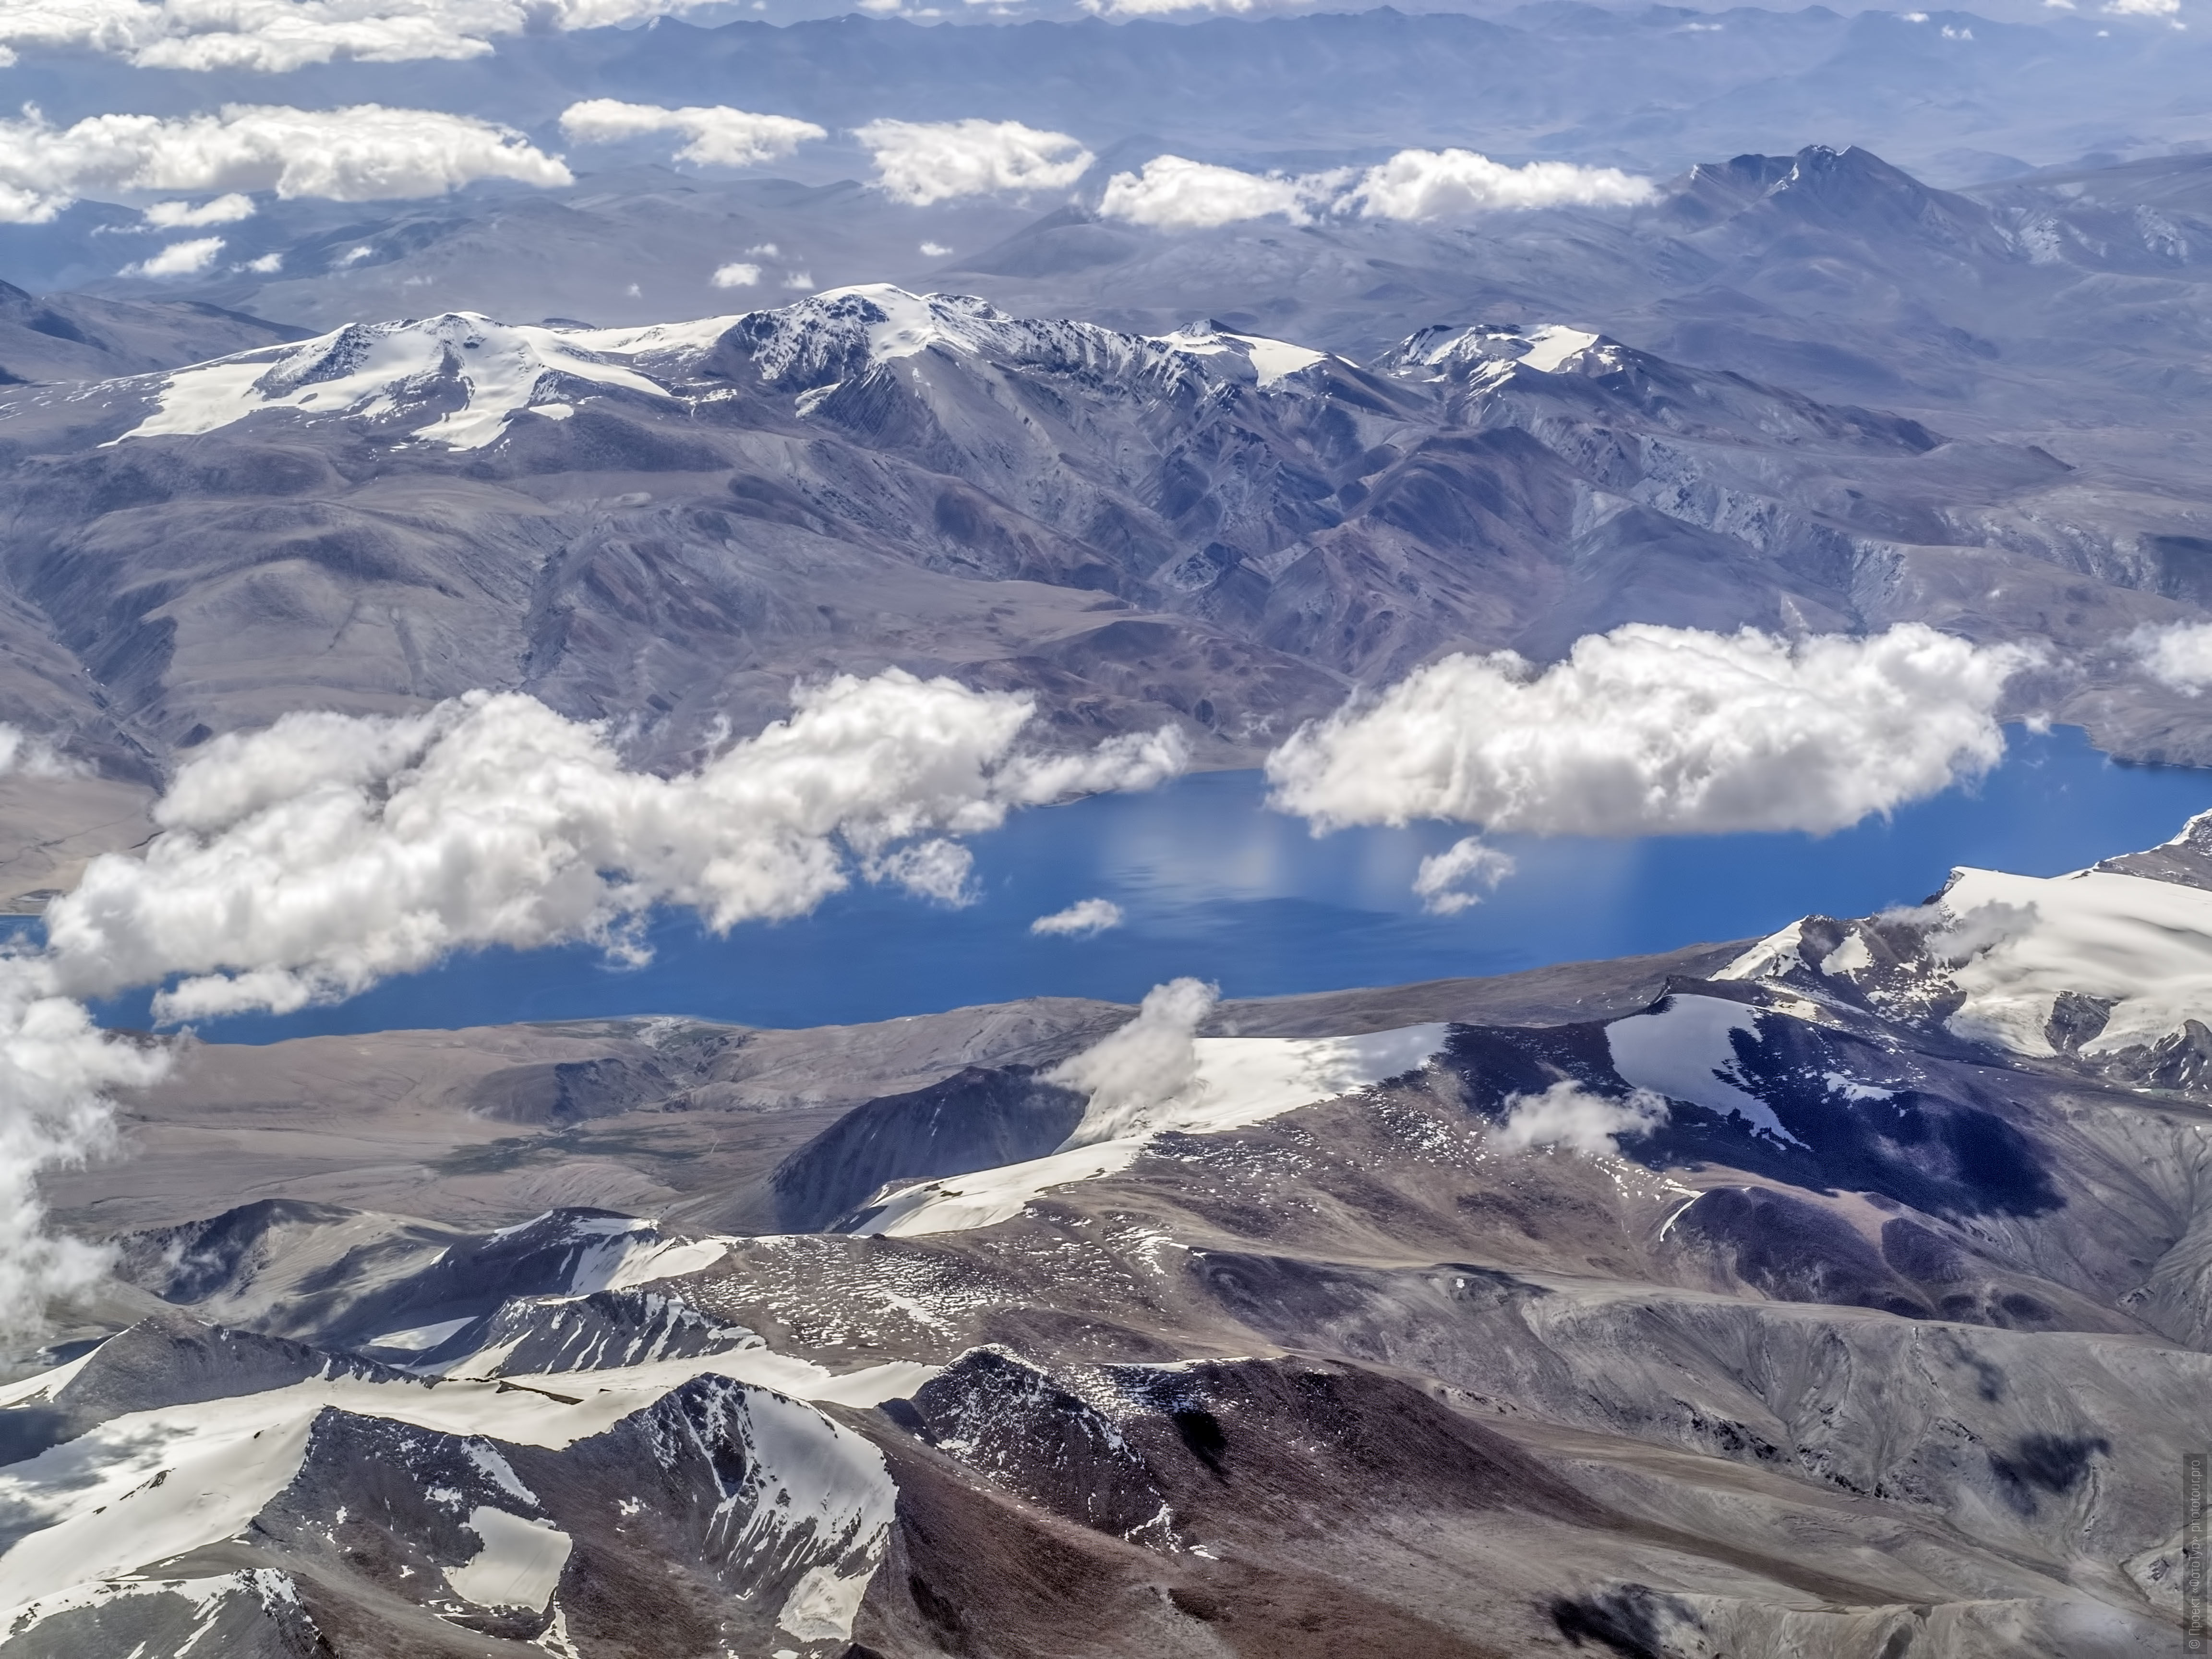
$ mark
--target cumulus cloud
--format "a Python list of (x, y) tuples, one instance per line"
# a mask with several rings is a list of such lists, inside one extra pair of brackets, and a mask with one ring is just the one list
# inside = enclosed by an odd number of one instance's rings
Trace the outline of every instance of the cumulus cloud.
[[(52, 965), (34, 956), (0, 953), (0, 1335), (30, 1329), (51, 1298), (82, 1289), (98, 1280), (108, 1258), (100, 1249), (47, 1232), (37, 1181), (43, 1170), (78, 1164), (108, 1146), (112, 1133), (106, 1091), (154, 1081), (163, 1066), (160, 1052), (109, 1037), (97, 1030), (82, 1004), (58, 994)], [(0, 775), (50, 780), (83, 770), (45, 740), (0, 722)]]
[(1139, 1131), (1157, 1112), (1178, 1102), (1200, 1086), (1196, 1030), (1218, 1002), (1218, 988), (1187, 976), (1156, 987), (1146, 995), (1135, 1019), (1045, 1074), (1047, 1080), (1086, 1092), (1090, 1100), (1081, 1123), (1064, 1145), (1071, 1149), (1112, 1139)]
[(148, 226), (155, 229), (199, 228), (236, 222), (252, 217), (257, 209), (250, 195), (233, 191), (197, 206), (180, 201), (157, 203), (145, 209), (144, 218)]
[(1096, 15), (1110, 18), (1154, 16), (1201, 10), (1241, 16), (1265, 9), (1285, 9), (1289, 6), (1266, 3), (1266, 0), (1082, 0), (1082, 9)]
[(121, 276), (161, 278), (195, 276), (208, 270), (226, 245), (222, 237), (211, 237), (191, 240), (170, 245), (148, 258), (123, 268)]
[(1593, 1157), (1618, 1157), (1620, 1136), (1648, 1134), (1668, 1121), (1667, 1102), (1650, 1091), (1638, 1090), (1620, 1100), (1596, 1095), (1572, 1080), (1561, 1080), (1539, 1094), (1519, 1094), (1506, 1099), (1504, 1118), (1490, 1133), (1490, 1143), (1504, 1151), (1524, 1152), (1540, 1148), (1564, 1148)]
[(1611, 167), (1592, 167), (1557, 161), (1536, 161), (1516, 167), (1462, 149), (1438, 150), (1406, 149), (1365, 172), (1345, 199), (1346, 204), (1365, 217), (1419, 221), (1486, 210), (1522, 210), (1556, 205), (1626, 206), (1655, 200), (1658, 192), (1651, 181)]
[(59, 753), (47, 741), (25, 733), (21, 728), (0, 721), (0, 777), (15, 775), (38, 778), (55, 778), (82, 775), (83, 767)]
[(1423, 859), (1418, 869), (1413, 890), (1424, 900), (1424, 908), (1433, 914), (1454, 915), (1476, 905), (1516, 868), (1512, 856), (1484, 843), (1478, 836), (1462, 838), (1445, 852)]
[(895, 199), (916, 206), (960, 197), (1066, 189), (1074, 185), (1095, 159), (1079, 140), (1066, 134), (1035, 129), (1013, 121), (998, 122), (974, 118), (945, 123), (914, 123), (882, 118), (857, 129), (855, 135), (869, 151), (878, 173), (877, 185)]
[(1181, 769), (1184, 750), (1172, 732), (1115, 739), (1081, 756), (1036, 757), (1014, 746), (1033, 709), (1030, 699), (890, 672), (865, 680), (845, 676), (800, 691), (794, 713), (694, 771), (667, 779), (626, 769), (602, 728), (567, 720), (524, 695), (471, 694), (404, 720), (296, 714), (259, 732), (215, 738), (183, 767), (155, 814), (162, 830), (141, 858), (100, 858), (46, 914), (48, 951), (71, 989), (94, 995), (183, 975), (156, 997), (162, 1020), (204, 1018), (258, 1008), (282, 1012), (353, 994), (386, 975), (425, 968), (454, 950), (585, 940), (632, 954), (641, 916), (657, 904), (696, 908), (714, 928), (803, 915), (859, 874), (943, 899), (958, 897), (967, 854), (948, 839), (997, 825), (1011, 808), (1103, 789), (1147, 786)]
[(714, 287), (725, 289), (754, 286), (762, 280), (763, 270), (759, 264), (748, 262), (732, 262), (718, 266), (712, 275), (711, 281)]
[(2126, 641), (2153, 678), (2170, 686), (2193, 694), (2212, 684), (2212, 623), (2181, 623), (2140, 628)]
[(1255, 173), (1171, 155), (1155, 157), (1140, 172), (1115, 173), (1109, 181), (1100, 204), (1101, 216), (1164, 228), (1200, 228), (1276, 216), (1300, 224), (1330, 216), (1416, 221), (1479, 212), (1564, 205), (1628, 206), (1656, 198), (1652, 182), (1615, 169), (1548, 161), (1509, 166), (1474, 152), (1454, 149), (1439, 151), (1407, 149), (1366, 170), (1348, 168), (1309, 174)]
[(1327, 208), (1330, 191), (1310, 178), (1252, 173), (1170, 155), (1153, 158), (1138, 173), (1117, 173), (1109, 179), (1098, 209), (1103, 216), (1163, 228), (1205, 228), (1242, 221), (1279, 216), (1303, 224)]
[(112, 1144), (109, 1091), (155, 1082), (165, 1069), (163, 1054), (100, 1032), (80, 1001), (56, 994), (51, 965), (35, 957), (0, 957), (0, 1335), (33, 1330), (50, 1300), (96, 1283), (108, 1262), (106, 1251), (47, 1231), (37, 1179), (46, 1170), (78, 1164)]
[(1318, 829), (1431, 818), (1468, 822), (1494, 831), (1599, 836), (1838, 830), (1988, 770), (2004, 752), (1996, 712), (2006, 682), (2032, 655), (2018, 647), (1979, 647), (1912, 623), (1871, 637), (1820, 636), (1791, 642), (1747, 629), (1733, 635), (1634, 623), (1577, 641), (1567, 659), (1540, 670), (1512, 653), (1445, 657), (1382, 693), (1300, 728), (1267, 761), (1275, 806), (1309, 817)]
[[(1148, 787), (1182, 769), (1185, 749), (1173, 731), (1115, 738), (1080, 755), (1041, 755), (1020, 747), (1031, 700), (892, 671), (866, 679), (843, 676), (797, 693), (793, 714), (690, 771), (665, 778), (625, 768), (604, 727), (568, 720), (525, 695), (473, 693), (404, 719), (297, 713), (258, 732), (220, 736), (195, 752), (154, 810), (159, 832), (140, 859), (110, 854), (93, 860), (75, 890), (48, 906), (44, 950), (0, 957), (0, 1329), (21, 1330), (48, 1297), (97, 1275), (100, 1255), (45, 1233), (34, 1187), (38, 1172), (98, 1151), (109, 1132), (108, 1091), (158, 1078), (163, 1053), (101, 1033), (88, 1020), (83, 1000), (151, 983), (158, 1018), (169, 1022), (336, 999), (465, 949), (588, 941), (635, 958), (645, 913), (661, 904), (696, 908), (713, 928), (801, 915), (859, 878), (958, 902), (970, 869), (961, 836), (996, 826), (1013, 809), (1099, 790)], [(49, 746), (0, 726), (0, 772), (64, 768)]]
[(214, 113), (179, 118), (120, 114), (99, 115), (61, 129), (32, 112), (19, 120), (0, 122), (0, 222), (44, 223), (78, 198), (185, 192), (274, 191), (279, 197), (358, 201), (435, 196), (481, 179), (504, 178), (544, 187), (574, 181), (564, 163), (538, 150), (514, 131), (468, 117), (371, 105), (312, 112), (287, 106), (230, 105)]
[(1029, 927), (1032, 935), (1085, 937), (1121, 926), (1125, 917), (1121, 908), (1111, 901), (1095, 897), (1079, 901), (1061, 910), (1036, 918)]
[(496, 38), (538, 30), (605, 27), (685, 12), (713, 0), (227, 0), (217, 5), (201, 0), (14, 0), (0, 12), (0, 48), (70, 49), (106, 52), (143, 67), (189, 70), (239, 70), (277, 73), (340, 59), (374, 62), (468, 58), (489, 53)]
[(791, 155), (801, 142), (826, 138), (826, 130), (812, 123), (785, 116), (755, 113), (727, 106), (690, 106), (672, 108), (596, 98), (571, 105), (560, 118), (562, 130), (573, 142), (606, 143), (662, 132), (680, 135), (685, 141), (674, 153), (677, 158), (702, 165), (744, 167)]

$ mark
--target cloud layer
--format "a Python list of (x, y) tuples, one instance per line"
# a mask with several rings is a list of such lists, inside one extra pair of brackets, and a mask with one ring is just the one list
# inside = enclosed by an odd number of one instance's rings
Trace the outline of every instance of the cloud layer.
[(696, 908), (714, 928), (804, 914), (860, 874), (942, 897), (956, 897), (968, 866), (951, 837), (995, 826), (1012, 807), (1103, 789), (1149, 785), (1181, 769), (1182, 745), (1171, 732), (1113, 740), (1086, 755), (1039, 757), (1015, 752), (1030, 701), (892, 671), (865, 680), (845, 676), (800, 692), (794, 714), (692, 772), (667, 779), (626, 769), (602, 729), (567, 720), (526, 696), (471, 694), (406, 720), (295, 714), (262, 732), (216, 738), (182, 769), (155, 814), (163, 830), (142, 858), (103, 857), (46, 914), (50, 954), (68, 990), (94, 995), (185, 975), (156, 1000), (162, 1019), (197, 1019), (256, 1008), (283, 1011), (357, 992), (386, 975), (425, 968), (456, 949), (589, 940), (625, 952), (644, 912), (662, 903)]
[(607, 143), (663, 132), (679, 135), (686, 141), (674, 151), (676, 158), (702, 165), (744, 167), (790, 155), (802, 142), (826, 138), (826, 130), (812, 123), (786, 116), (755, 113), (727, 106), (687, 106), (675, 109), (599, 98), (572, 104), (561, 116), (562, 131), (574, 142)]
[(9, 48), (74, 49), (108, 53), (143, 67), (191, 70), (240, 70), (275, 73), (345, 58), (372, 62), (468, 58), (490, 52), (495, 39), (532, 29), (569, 29), (617, 25), (686, 11), (709, 0), (11, 0), (0, 12), (0, 64), (8, 60)]
[(1155, 157), (1138, 173), (1119, 173), (1109, 179), (1099, 206), (1103, 216), (1164, 228), (1202, 228), (1273, 216), (1303, 225), (1328, 217), (1422, 221), (1477, 212), (1563, 205), (1627, 206), (1656, 199), (1652, 182), (1615, 169), (1547, 161), (1511, 167), (1472, 151), (1407, 149), (1368, 169), (1348, 168), (1303, 175), (1253, 173), (1170, 155)]
[(0, 124), (0, 222), (43, 223), (82, 197), (272, 191), (281, 197), (360, 201), (433, 197), (478, 179), (499, 178), (547, 187), (574, 182), (563, 162), (538, 150), (512, 130), (460, 115), (366, 105), (326, 112), (283, 106), (231, 105), (216, 113), (176, 118), (109, 113), (60, 129), (34, 114)]
[(1018, 122), (970, 119), (943, 123), (915, 123), (883, 119), (859, 127), (854, 134), (870, 153), (877, 170), (878, 187), (896, 200), (920, 206), (959, 197), (1066, 189), (1074, 185), (1095, 159), (1079, 141), (1066, 134), (1031, 128)]
[(1987, 770), (2004, 752), (1996, 712), (2007, 679), (2029, 659), (2019, 647), (1978, 647), (1913, 623), (1864, 639), (1827, 635), (1790, 642), (1747, 629), (1732, 635), (1635, 623), (1578, 641), (1567, 659), (1539, 671), (1513, 653), (1445, 657), (1381, 694), (1299, 729), (1267, 762), (1277, 807), (1307, 817), (1319, 828), (1455, 819), (1501, 832), (1595, 836), (1838, 830)]

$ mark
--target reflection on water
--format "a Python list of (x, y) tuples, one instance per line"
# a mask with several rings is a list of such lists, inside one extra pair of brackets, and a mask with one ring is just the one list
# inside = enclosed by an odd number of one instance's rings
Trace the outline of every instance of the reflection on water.
[[(1502, 971), (1758, 935), (1808, 912), (1852, 915), (1926, 897), (1958, 863), (2048, 875), (2169, 838), (2190, 814), (2212, 806), (2212, 772), (2112, 766), (2070, 728), (2046, 735), (2014, 732), (2010, 759), (1976, 792), (1957, 792), (1825, 839), (1781, 834), (1615, 841), (1498, 837), (1519, 867), (1486, 902), (1451, 917), (1425, 915), (1410, 890), (1419, 862), (1466, 834), (1464, 826), (1431, 824), (1311, 837), (1302, 822), (1267, 811), (1257, 773), (1200, 775), (1150, 794), (1107, 797), (1024, 814), (975, 842), (979, 902), (955, 911), (874, 888), (840, 895), (809, 919), (712, 938), (685, 916), (666, 915), (652, 930), (655, 960), (641, 969), (614, 969), (587, 950), (483, 953), (381, 988), (349, 1003), (286, 1017), (234, 1018), (201, 1028), (210, 1039), (254, 1042), (314, 1033), (653, 1013), (787, 1026), (866, 1020), (1043, 994), (1134, 1000), (1156, 981), (1188, 973), (1218, 981), (1227, 996), (1252, 996)], [(1121, 928), (1086, 939), (1032, 937), (1030, 921), (1091, 896), (1115, 900), (1127, 918)], [(143, 1024), (148, 1000), (141, 994), (101, 1011), (109, 1024)]]

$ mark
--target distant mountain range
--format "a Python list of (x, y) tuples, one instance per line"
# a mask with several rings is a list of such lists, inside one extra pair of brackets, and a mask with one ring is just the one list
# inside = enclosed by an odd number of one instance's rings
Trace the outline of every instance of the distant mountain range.
[[(769, 719), (799, 674), (891, 664), (1037, 692), (1066, 738), (1176, 719), (1213, 763), (1248, 762), (1302, 720), (1449, 649), (1514, 647), (1540, 661), (1620, 622), (1845, 632), (1922, 619), (1978, 639), (2047, 638), (2061, 654), (2018, 694), (2127, 755), (2187, 760), (2211, 752), (2195, 699), (2149, 679), (2121, 643), (2140, 625), (2198, 617), (2212, 598), (2211, 539), (2191, 446), (2200, 368), (2142, 327), (2142, 304), (2191, 305), (2197, 221), (2169, 201), (2164, 242), (2113, 204), (2149, 173), (1995, 204), (1930, 191), (1866, 153), (1818, 150), (1697, 169), (1643, 222), (1538, 215), (1482, 256), (1530, 268), (1455, 323), (1436, 267), (1351, 265), (1352, 230), (1220, 233), (1012, 285), (1081, 286), (1093, 313), (1128, 314), (1158, 284), (1205, 291), (1207, 269), (1266, 268), (1269, 240), (1300, 242), (1294, 281), (1326, 292), (1142, 330), (1011, 315), (984, 302), (868, 286), (699, 323), (606, 329), (451, 313), (412, 323), (350, 323), (313, 339), (178, 302), (17, 301), (0, 353), (29, 384), (0, 394), (11, 656), (0, 717), (65, 739), (117, 776), (157, 777), (181, 746), (302, 706), (384, 710), (482, 685), (526, 688), (567, 713), (629, 719), (647, 757), (681, 757), (721, 718)], [(1004, 270), (1076, 233), (1133, 239), (1063, 214), (969, 263)], [(193, 335), (245, 356), (59, 390), (52, 375), (190, 358)], [(1415, 319), (1431, 325), (1363, 350), (1358, 339)]]

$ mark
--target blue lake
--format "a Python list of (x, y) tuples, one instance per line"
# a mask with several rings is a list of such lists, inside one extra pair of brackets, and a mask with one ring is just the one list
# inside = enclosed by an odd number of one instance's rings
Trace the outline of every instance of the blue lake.
[[(1311, 837), (1303, 822), (1264, 810), (1265, 782), (1256, 772), (1201, 774), (1151, 793), (1103, 797), (1018, 815), (999, 831), (973, 839), (978, 902), (957, 910), (864, 885), (834, 897), (808, 919), (709, 935), (684, 914), (656, 918), (649, 965), (623, 969), (583, 948), (472, 954), (340, 1004), (288, 1016), (235, 1018), (199, 1028), (210, 1040), (258, 1042), (304, 1035), (658, 1013), (778, 1027), (862, 1021), (1047, 994), (1133, 1000), (1162, 979), (1195, 974), (1237, 998), (1492, 973), (1759, 935), (1808, 912), (1854, 915), (1925, 898), (1960, 863), (2049, 875), (2168, 839), (2191, 814), (2212, 807), (2212, 770), (2114, 766), (2069, 727), (2040, 735), (2014, 728), (2008, 760), (1975, 790), (1956, 790), (1827, 838), (1781, 834), (1607, 841), (1495, 837), (1519, 867), (1486, 902), (1452, 917), (1425, 915), (1410, 890), (1418, 863), (1467, 832), (1441, 823)], [(1126, 914), (1121, 927), (1087, 938), (1033, 937), (1030, 921), (1089, 896), (1113, 900)], [(105, 1024), (143, 1025), (149, 1000), (142, 993), (100, 1008)]]

